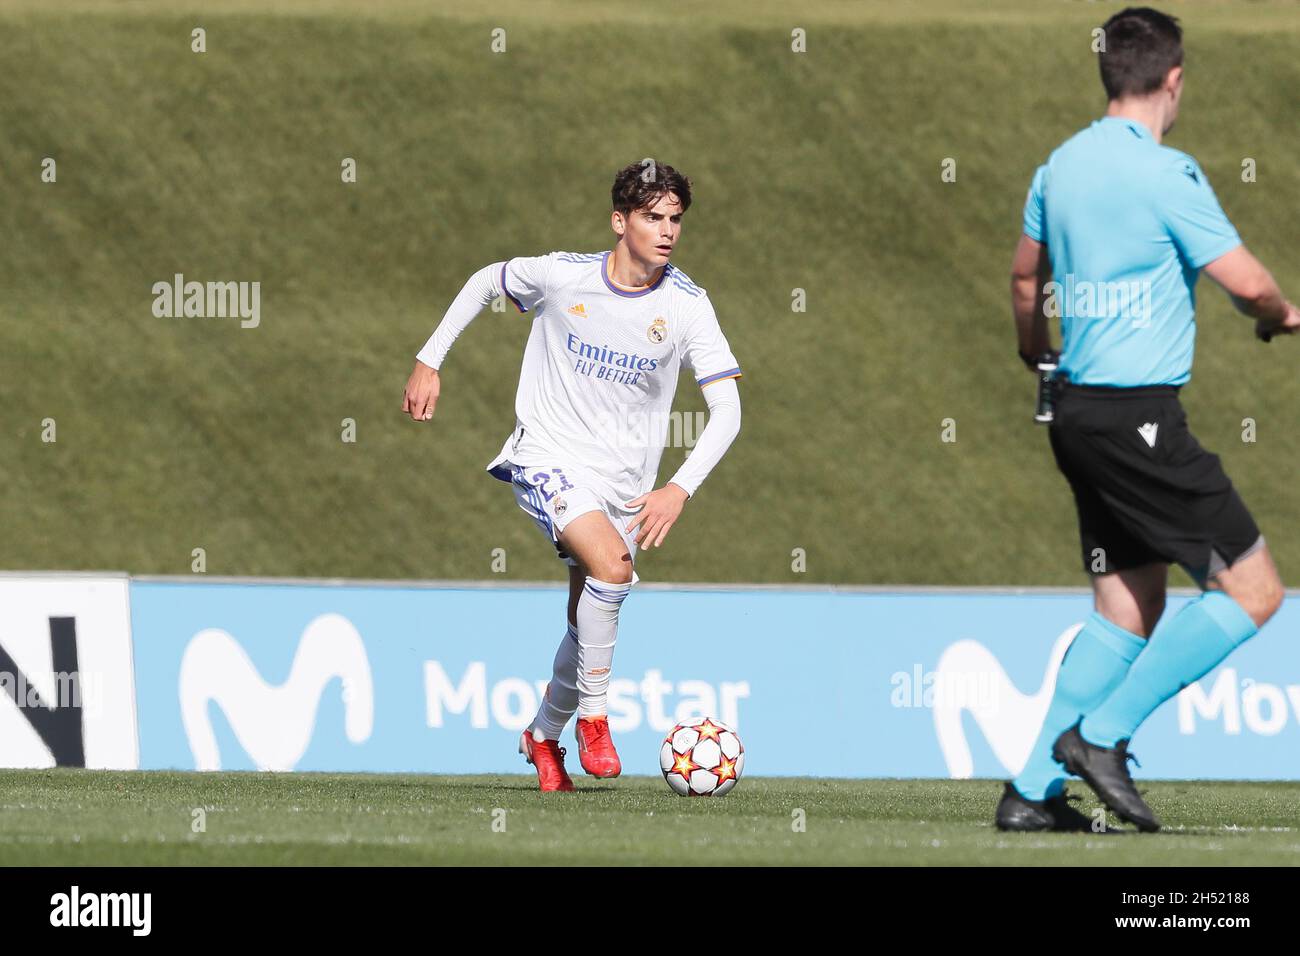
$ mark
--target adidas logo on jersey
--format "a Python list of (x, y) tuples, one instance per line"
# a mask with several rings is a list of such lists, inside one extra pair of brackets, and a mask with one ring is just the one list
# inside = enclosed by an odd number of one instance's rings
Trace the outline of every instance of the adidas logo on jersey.
[(1157, 436), (1158, 423), (1145, 423), (1137, 428), (1140, 435), (1150, 448), (1154, 448)]
[(583, 303), (579, 303), (566, 309), (569, 313), (582, 318), (586, 318), (587, 314)]

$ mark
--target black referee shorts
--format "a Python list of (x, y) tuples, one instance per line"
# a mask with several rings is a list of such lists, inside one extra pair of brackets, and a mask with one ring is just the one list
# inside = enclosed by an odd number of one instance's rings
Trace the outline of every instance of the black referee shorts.
[(1262, 544), (1259, 529), (1222, 468), (1219, 457), (1203, 449), (1190, 432), (1175, 386), (1116, 388), (1078, 386), (1065, 383), (1058, 396), (1049, 438), (1059, 468), (1071, 485), (1077, 506), (1084, 569), (1090, 573), (1109, 573), (1156, 562), (1180, 564), (1201, 584)]

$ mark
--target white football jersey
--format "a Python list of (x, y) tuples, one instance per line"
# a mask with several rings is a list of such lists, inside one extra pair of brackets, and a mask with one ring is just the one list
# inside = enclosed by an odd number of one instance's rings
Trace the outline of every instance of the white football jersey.
[(603, 484), (610, 499), (621, 505), (653, 488), (670, 422), (670, 414), (680, 366), (690, 368), (700, 385), (742, 374), (705, 291), (670, 263), (654, 285), (634, 292), (616, 285), (607, 276), (608, 253), (555, 253), (544, 256), (511, 259), (503, 265), (499, 281), (506, 296), (520, 312), (536, 311), (525, 350), (516, 400), (517, 426), (497, 458), (487, 467), (494, 475), (510, 481), (508, 463), (528, 466), (571, 463), (582, 467)]

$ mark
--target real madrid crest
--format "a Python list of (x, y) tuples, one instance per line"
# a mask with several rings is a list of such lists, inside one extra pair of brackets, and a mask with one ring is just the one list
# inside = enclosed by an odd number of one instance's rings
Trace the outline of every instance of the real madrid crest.
[(557, 517), (562, 517), (567, 510), (567, 503), (561, 498), (557, 496), (554, 506), (554, 512)]
[(656, 317), (647, 330), (647, 334), (650, 341), (656, 344), (660, 344), (664, 342), (667, 336), (666, 320), (662, 317)]

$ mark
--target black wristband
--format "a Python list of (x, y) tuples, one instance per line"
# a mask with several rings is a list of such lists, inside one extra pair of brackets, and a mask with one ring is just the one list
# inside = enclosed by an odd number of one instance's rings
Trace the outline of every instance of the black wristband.
[(1037, 355), (1031, 355), (1018, 350), (1018, 355), (1027, 367), (1032, 371), (1037, 371), (1040, 363), (1048, 362), (1054, 365), (1059, 362), (1060, 352), (1054, 349), (1050, 349)]

